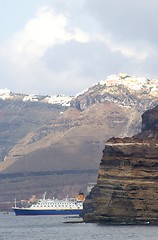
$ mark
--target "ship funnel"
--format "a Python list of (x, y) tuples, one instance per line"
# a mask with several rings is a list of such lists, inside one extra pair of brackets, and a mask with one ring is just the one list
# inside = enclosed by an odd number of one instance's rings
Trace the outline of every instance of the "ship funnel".
[(84, 201), (85, 200), (84, 193), (79, 193), (76, 198), (78, 201)]

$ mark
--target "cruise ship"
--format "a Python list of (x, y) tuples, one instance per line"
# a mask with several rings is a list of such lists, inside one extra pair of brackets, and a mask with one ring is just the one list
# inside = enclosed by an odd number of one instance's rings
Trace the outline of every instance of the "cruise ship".
[(17, 207), (16, 202), (15, 200), (15, 206), (12, 208), (15, 213), (15, 215), (58, 215), (79, 215), (83, 209), (84, 195), (83, 193), (79, 193), (77, 197), (75, 198), (67, 198), (60, 200), (54, 198), (52, 199), (46, 199), (46, 193), (44, 193), (43, 196), (43, 198), (39, 199), (34, 203), (29, 206), (23, 207)]

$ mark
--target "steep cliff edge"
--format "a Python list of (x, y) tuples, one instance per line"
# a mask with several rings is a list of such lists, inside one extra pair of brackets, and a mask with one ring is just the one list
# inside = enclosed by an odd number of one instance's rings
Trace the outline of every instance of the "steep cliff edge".
[(158, 106), (153, 109), (148, 111), (142, 115), (142, 132), (130, 138), (112, 138), (106, 143), (99, 169), (97, 185), (93, 188), (90, 194), (87, 198), (84, 205), (84, 222), (100, 222), (108, 224), (158, 224), (158, 145), (157, 141), (158, 137)]

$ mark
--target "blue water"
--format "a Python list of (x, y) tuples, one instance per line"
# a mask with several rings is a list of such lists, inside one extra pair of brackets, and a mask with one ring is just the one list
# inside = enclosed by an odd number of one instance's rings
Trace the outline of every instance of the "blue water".
[(95, 224), (81, 223), (64, 223), (71, 220), (71, 219), (65, 216), (15, 216), (14, 213), (5, 214), (0, 212), (0, 240), (62, 240), (115, 240), (158, 240), (158, 227), (154, 226), (103, 226)]

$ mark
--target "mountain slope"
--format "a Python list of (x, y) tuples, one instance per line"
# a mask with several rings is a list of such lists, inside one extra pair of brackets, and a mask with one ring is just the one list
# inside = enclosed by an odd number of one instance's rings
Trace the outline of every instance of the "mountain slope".
[[(139, 113), (134, 109), (125, 108), (119, 107), (113, 103), (106, 102), (101, 104), (95, 104), (91, 106), (83, 112), (81, 112), (73, 108), (66, 111), (60, 116), (56, 119), (48, 124), (37, 130), (28, 134), (22, 139), (10, 150), (5, 158), (5, 164), (10, 161), (14, 162), (18, 160), (23, 161), (21, 159), (29, 154), (41, 151), (40, 157), (34, 157), (34, 161), (41, 162), (45, 159), (42, 156), (42, 152), (48, 151), (44, 149), (51, 148), (52, 156), (57, 155), (53, 153), (54, 149), (60, 149), (56, 152), (60, 153), (61, 158), (64, 159), (65, 154), (71, 155), (72, 151), (72, 162), (68, 166), (73, 168), (73, 161), (75, 165), (75, 162), (73, 154), (77, 156), (75, 156), (79, 160), (81, 157), (82, 148), (87, 147), (87, 153), (89, 156), (89, 146), (93, 147), (94, 145), (98, 146), (98, 149), (103, 146), (105, 140), (113, 136), (123, 136), (132, 129), (132, 132), (137, 132), (136, 127), (134, 130), (135, 122), (132, 122), (130, 115), (134, 114), (134, 121), (139, 122)], [(13, 164), (5, 170), (3, 172), (13, 171), (14, 166), (16, 166), (14, 171), (18, 171), (18, 168), (19, 163)], [(88, 164), (93, 166), (93, 162), (96, 163), (96, 160), (94, 156)], [(39, 171), (40, 165), (42, 171), (42, 164), (37, 166)], [(53, 160), (49, 160), (52, 162), (52, 168), (54, 165)], [(46, 164), (45, 168), (50, 167), (50, 166)], [(66, 164), (68, 164), (66, 158), (65, 160)], [(31, 165), (29, 164), (30, 169), (32, 169)], [(95, 163), (94, 167), (98, 166)], [(27, 170), (24, 167), (23, 171)], [(2, 170), (2, 163), (0, 166)], [(36, 169), (32, 170), (36, 172)], [(61, 167), (59, 163), (59, 168)], [(64, 148), (64, 151), (61, 150)]]
[[(8, 133), (6, 142), (9, 141), (9, 137), (14, 140), (5, 151), (3, 154), (4, 160), (0, 165), (1, 177), (0, 182), (0, 186), (3, 192), (3, 197), (2, 195), (0, 201), (13, 201), (15, 197), (25, 198), (32, 194), (41, 194), (46, 190), (50, 195), (53, 190), (55, 196), (63, 196), (70, 193), (75, 194), (80, 190), (86, 191), (89, 182), (95, 182), (97, 177), (97, 171), (100, 160), (101, 154), (105, 141), (112, 137), (118, 137), (131, 136), (139, 132), (141, 128), (141, 115), (145, 110), (149, 109), (158, 104), (158, 97), (154, 90), (157, 86), (147, 79), (143, 80), (143, 85), (140, 78), (125, 76), (118, 76), (113, 82), (111, 77), (103, 82), (96, 84), (77, 96), (71, 99), (71, 103), (65, 107), (63, 103), (53, 104), (49, 104), (41, 102), (43, 98), (38, 98), (36, 102), (26, 101), (25, 104), (22, 100), (17, 106), (22, 106), (20, 112), (18, 107), (11, 112), (9, 106), (6, 112), (10, 115), (9, 120), (12, 124), (12, 116), (15, 115), (15, 123), (18, 118), (21, 124), (18, 133), (17, 128), (12, 132)], [(15, 99), (8, 102), (12, 105)], [(25, 128), (27, 121), (29, 124)], [(7, 122), (7, 117), (4, 121)]]
[(60, 112), (65, 110), (65, 107), (52, 105), (48, 104), (32, 102), (26, 102), (15, 100), (0, 100), (0, 128), (1, 132), (0, 141), (0, 161), (4, 161), (3, 160), (9, 149), (28, 133), (34, 130), (39, 128), (40, 126), (45, 124), (53, 119), (55, 119)]

